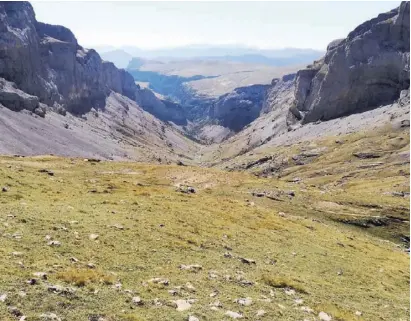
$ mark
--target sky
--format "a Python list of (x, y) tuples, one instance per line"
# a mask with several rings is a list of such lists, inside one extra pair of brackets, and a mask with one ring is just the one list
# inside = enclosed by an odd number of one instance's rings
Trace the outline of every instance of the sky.
[(366, 1), (340, 2), (336, 1), (322, 2), (294, 2), (290, 1), (268, 2), (125, 2), (118, 1), (108, 2), (40, 2), (34, 1), (32, 4), (36, 13), (37, 20), (45, 23), (62, 25), (72, 30), (81, 45), (88, 47), (106, 45), (120, 47), (125, 45), (148, 49), (166, 48), (197, 44), (218, 45), (241, 45), (263, 49), (298, 48), (308, 48), (325, 50), (328, 43), (335, 39), (346, 37), (348, 33), (361, 23), (398, 6), (400, 1)]

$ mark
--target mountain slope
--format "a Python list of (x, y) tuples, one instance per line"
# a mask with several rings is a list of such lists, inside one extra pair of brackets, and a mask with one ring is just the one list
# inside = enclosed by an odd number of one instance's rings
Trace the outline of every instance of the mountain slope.
[(331, 42), (324, 58), (297, 72), (295, 79), (286, 75), (281, 80), (275, 79), (265, 95), (260, 116), (242, 130), (217, 146), (212, 146), (206, 149), (213, 152), (208, 156), (215, 161), (249, 152), (255, 148), (292, 143), (322, 136), (343, 134), (355, 131), (360, 131), (406, 120), (409, 116), (409, 59), (410, 55), (409, 2), (402, 2), (400, 7), (362, 24), (349, 34), (347, 38)]
[[(122, 69), (117, 69), (112, 62), (103, 61), (94, 49), (86, 49), (80, 46), (71, 31), (64, 27), (45, 24), (36, 21), (34, 11), (28, 2), (0, 2), (0, 100), (1, 138), (0, 153), (33, 154), (52, 153), (69, 156), (89, 156), (109, 158), (123, 158), (145, 160), (165, 159), (165, 154), (170, 159), (180, 158), (176, 154), (188, 154), (197, 148), (195, 143), (185, 138), (181, 131), (160, 121), (142, 110), (168, 107), (147, 89), (142, 89), (136, 85), (132, 76)], [(178, 116), (171, 119), (178, 121)]]

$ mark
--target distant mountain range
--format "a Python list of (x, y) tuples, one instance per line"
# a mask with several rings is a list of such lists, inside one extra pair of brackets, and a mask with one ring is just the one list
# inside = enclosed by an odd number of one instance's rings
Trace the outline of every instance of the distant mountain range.
[(323, 56), (325, 52), (317, 50), (311, 49), (290, 48), (266, 50), (239, 46), (218, 46), (195, 45), (181, 47), (150, 50), (146, 50), (130, 46), (125, 46), (118, 48), (110, 46), (98, 46), (93, 48), (100, 53), (104, 60), (112, 61), (118, 68), (126, 68), (130, 60), (134, 57), (140, 57), (148, 59), (155, 59), (164, 61), (184, 59), (215, 60), (238, 62), (244, 63), (263, 64), (273, 66), (297, 65), (309, 63)]

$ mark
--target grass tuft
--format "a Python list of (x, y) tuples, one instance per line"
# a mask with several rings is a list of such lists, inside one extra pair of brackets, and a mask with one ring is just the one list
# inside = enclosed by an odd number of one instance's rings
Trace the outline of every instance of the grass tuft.
[(280, 276), (275, 277), (267, 275), (263, 275), (262, 279), (264, 283), (272, 287), (277, 288), (288, 288), (293, 289), (298, 292), (301, 293), (306, 294), (308, 293), (304, 287), (299, 283), (286, 277)]
[(84, 286), (91, 283), (102, 283), (108, 285), (112, 285), (115, 281), (115, 276), (107, 274), (101, 271), (88, 269), (79, 269), (71, 268), (65, 271), (57, 273), (57, 278), (64, 281), (75, 285), (79, 287), (83, 287)]

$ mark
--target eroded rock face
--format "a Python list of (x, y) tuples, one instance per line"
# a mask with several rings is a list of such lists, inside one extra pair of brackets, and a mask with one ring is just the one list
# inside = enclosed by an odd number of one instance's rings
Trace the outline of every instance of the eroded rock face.
[(138, 103), (142, 106), (146, 106), (145, 110), (147, 111), (161, 120), (166, 121), (171, 121), (179, 125), (187, 125), (187, 120), (185, 114), (182, 108), (179, 104), (170, 101), (158, 99), (153, 92), (148, 89), (144, 88), (139, 91)]
[(6, 81), (4, 78), (0, 78), (0, 104), (14, 111), (18, 111), (25, 110), (33, 111), (39, 107), (39, 101), (38, 97), (30, 95), (18, 89), (14, 83)]
[[(27, 2), (0, 2), (0, 76), (6, 80), (14, 82), (19, 89), (32, 96), (37, 96), (39, 101), (55, 108), (62, 108), (75, 114), (82, 114), (91, 110), (91, 108), (103, 108), (106, 100), (112, 90), (131, 99), (136, 100), (140, 88), (135, 84), (132, 76), (125, 71), (117, 69), (113, 63), (103, 61), (95, 50), (88, 50), (80, 46), (72, 32), (65, 27), (46, 24), (36, 21), (32, 6)], [(14, 110), (21, 107), (13, 106)]]
[(221, 125), (229, 128), (234, 131), (239, 131), (246, 125), (250, 123), (259, 116), (266, 95), (266, 91), (271, 85), (253, 85), (251, 86), (236, 88), (233, 92), (223, 95), (217, 100), (212, 108), (210, 108), (210, 118), (218, 120)]
[(320, 120), (327, 120), (374, 108), (391, 103), (398, 99), (402, 90), (409, 88), (410, 40), (410, 2), (402, 2), (400, 7), (361, 24), (344, 39), (335, 40), (329, 44), (325, 57), (297, 73), (294, 104), (290, 109), (287, 119), (289, 123), (300, 121), (304, 123)]
[(284, 75), (281, 79), (276, 78), (272, 80), (272, 84), (270, 88), (268, 88), (266, 93), (266, 97), (263, 103), (261, 114), (265, 114), (280, 108), (284, 105), (290, 106), (294, 99), (294, 87), (296, 73)]

